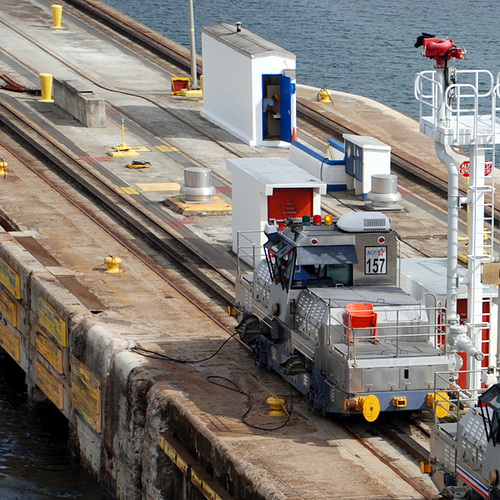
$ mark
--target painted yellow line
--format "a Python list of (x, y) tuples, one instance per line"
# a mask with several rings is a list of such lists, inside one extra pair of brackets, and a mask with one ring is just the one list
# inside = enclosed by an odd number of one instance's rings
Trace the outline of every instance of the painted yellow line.
[(168, 183), (139, 183), (135, 185), (143, 191), (180, 191), (180, 184), (173, 182)]
[(158, 145), (160, 146), (155, 146), (159, 151), (164, 152), (172, 152), (179, 151), (179, 149), (175, 147), (169, 147), (165, 145)]
[(120, 193), (123, 194), (132, 194), (137, 195), (135, 194), (140, 194), (137, 190), (131, 187), (120, 187), (115, 189)]

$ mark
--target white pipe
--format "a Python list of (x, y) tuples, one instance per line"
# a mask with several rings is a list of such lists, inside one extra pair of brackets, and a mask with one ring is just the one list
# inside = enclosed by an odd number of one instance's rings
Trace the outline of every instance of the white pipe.
[(458, 284), (459, 279), (458, 272), (458, 227), (460, 203), (461, 201), (459, 190), (459, 173), (458, 168), (454, 160), (448, 153), (444, 145), (436, 141), (435, 146), (436, 153), (439, 159), (446, 165), (448, 172), (448, 219), (447, 248), (447, 294), (446, 315), (447, 325), (459, 323), (459, 316), (457, 312), (457, 306)]
[(189, 10), (190, 32), (191, 60), (191, 83), (190, 88), (194, 90), (200, 89), (197, 82), (197, 60), (195, 44), (195, 36), (194, 15), (194, 11), (193, 0), (189, 0)]

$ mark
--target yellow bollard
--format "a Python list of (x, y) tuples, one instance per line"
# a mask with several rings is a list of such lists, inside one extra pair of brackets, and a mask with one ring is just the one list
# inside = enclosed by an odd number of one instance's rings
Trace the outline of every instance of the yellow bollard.
[(286, 399), (276, 396), (272, 395), (268, 395), (264, 401), (271, 407), (268, 414), (270, 416), (285, 416), (289, 414), (286, 410)]
[(117, 257), (110, 255), (109, 256), (105, 258), (105, 263), (107, 264), (108, 268), (105, 272), (111, 274), (121, 274), (122, 272), (120, 268), (121, 262), (122, 264), (122, 259), (119, 257)]
[(53, 29), (63, 29), (61, 25), (62, 17), (62, 13), (63, 7), (60, 5), (53, 4), (51, 7), (54, 25), (50, 28)]
[(3, 175), (4, 179), (7, 175), (7, 172), (8, 162), (4, 160), (2, 159), (4, 158), (0, 158), (0, 175)]
[(318, 92), (317, 99), (320, 102), (332, 102), (330, 93), (325, 89), (323, 88)]
[(55, 102), (51, 98), (52, 94), (52, 90), (53, 78), (52, 74), (48, 73), (41, 73), (39, 74), (41, 85), (42, 100), (41, 98), (38, 102)]

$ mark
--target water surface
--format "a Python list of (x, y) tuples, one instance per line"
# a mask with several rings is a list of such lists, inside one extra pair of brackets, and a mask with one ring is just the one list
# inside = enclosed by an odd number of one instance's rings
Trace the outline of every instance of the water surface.
[[(418, 116), (418, 107), (413, 95), (413, 76), (419, 71), (433, 68), (433, 63), (421, 57), (421, 50), (413, 47), (417, 37), (423, 31), (442, 37), (452, 38), (457, 46), (467, 48), (467, 59), (456, 64), (459, 69), (488, 69), (496, 75), (500, 70), (500, 59), (497, 53), (500, 43), (500, 30), (497, 23), (500, 18), (500, 2), (496, 0), (360, 0), (296, 0), (292, 2), (281, 0), (194, 0), (197, 53), (201, 53), (201, 28), (221, 22), (234, 23), (241, 21), (244, 27), (294, 53), (297, 58), (297, 81), (304, 84), (355, 93), (376, 99), (413, 117)], [(131, 16), (177, 42), (189, 47), (189, 0), (173, 2), (164, 0), (107, 0), (107, 3)]]

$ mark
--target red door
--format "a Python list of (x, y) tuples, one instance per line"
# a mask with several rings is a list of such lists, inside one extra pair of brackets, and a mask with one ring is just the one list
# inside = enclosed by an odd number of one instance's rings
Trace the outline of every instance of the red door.
[(272, 196), (268, 197), (268, 219), (274, 219), (281, 220), (287, 218), (300, 218), (304, 215), (312, 215), (313, 205), (313, 191), (309, 188), (274, 188)]

